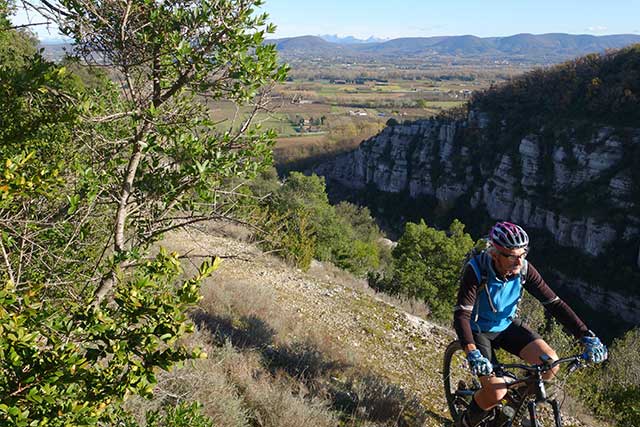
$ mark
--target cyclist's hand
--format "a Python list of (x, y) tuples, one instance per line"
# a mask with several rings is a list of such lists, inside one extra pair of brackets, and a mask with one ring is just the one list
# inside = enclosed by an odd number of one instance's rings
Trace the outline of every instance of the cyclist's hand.
[(608, 358), (608, 352), (606, 346), (601, 342), (599, 338), (594, 335), (590, 336), (587, 335), (582, 338), (581, 341), (585, 348), (585, 351), (583, 355), (583, 358), (588, 361), (594, 363), (600, 363), (604, 361)]
[(479, 350), (475, 349), (468, 353), (467, 358), (470, 365), (471, 371), (474, 375), (483, 376), (489, 375), (493, 372), (493, 367), (491, 363), (487, 358), (483, 356)]

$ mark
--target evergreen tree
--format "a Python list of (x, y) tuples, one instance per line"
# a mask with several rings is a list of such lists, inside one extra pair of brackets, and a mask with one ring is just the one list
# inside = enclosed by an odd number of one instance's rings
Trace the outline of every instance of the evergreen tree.
[(473, 246), (473, 239), (464, 230), (464, 226), (458, 219), (452, 222), (447, 233), (428, 226), (422, 219), (418, 224), (412, 223), (407, 223), (403, 234), (392, 252), (393, 260), (391, 275), (384, 278), (379, 286), (391, 293), (424, 300), (429, 306), (434, 317), (448, 320), (452, 315), (452, 310), (457, 292), (461, 268), (465, 255)]

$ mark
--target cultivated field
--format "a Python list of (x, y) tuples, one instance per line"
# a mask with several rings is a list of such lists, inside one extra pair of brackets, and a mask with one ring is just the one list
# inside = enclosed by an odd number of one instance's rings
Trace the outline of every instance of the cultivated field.
[[(307, 64), (300, 63), (293, 66), (287, 81), (274, 88), (269, 110), (259, 112), (254, 120), (265, 128), (277, 130), (278, 138), (275, 154), (277, 165), (282, 172), (307, 167), (315, 162), (353, 148), (362, 141), (378, 133), (391, 118), (399, 122), (430, 117), (463, 104), (477, 91), (509, 78), (512, 73), (504, 68), (486, 70), (471, 70), (464, 68), (423, 68), (389, 64), (322, 64), (314, 68)], [(249, 114), (250, 107), (237, 109), (231, 102), (218, 102), (210, 104), (212, 119), (221, 122), (222, 126), (238, 127)]]

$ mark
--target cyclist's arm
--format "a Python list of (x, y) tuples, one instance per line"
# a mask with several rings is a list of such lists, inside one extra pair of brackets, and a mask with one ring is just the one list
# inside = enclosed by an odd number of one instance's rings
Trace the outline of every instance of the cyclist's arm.
[(543, 304), (543, 305), (552, 315), (558, 321), (573, 334), (576, 338), (580, 338), (588, 332), (588, 328), (584, 323), (567, 304), (554, 293), (552, 289), (548, 286), (535, 267), (529, 263), (525, 285), (525, 289)]
[(478, 281), (475, 272), (471, 266), (467, 265), (459, 287), (456, 305), (454, 308), (454, 326), (459, 340), (463, 349), (468, 353), (476, 348), (470, 324), (472, 310), (475, 303)]

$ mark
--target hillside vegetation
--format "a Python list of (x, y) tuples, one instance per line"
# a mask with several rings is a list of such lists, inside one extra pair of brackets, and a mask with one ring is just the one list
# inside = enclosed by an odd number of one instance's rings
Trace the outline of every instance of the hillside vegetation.
[(521, 123), (521, 127), (552, 126), (567, 120), (593, 121), (618, 126), (638, 126), (640, 119), (640, 43), (620, 50), (605, 54), (591, 54), (548, 68), (540, 68), (513, 79), (507, 83), (476, 94), (470, 103), (470, 108), (488, 112), (506, 121), (506, 125), (511, 128)]

